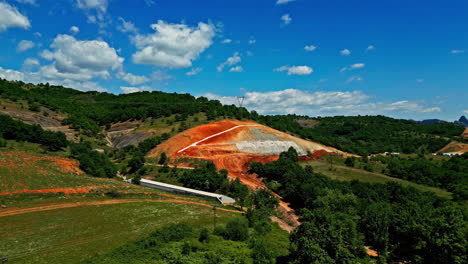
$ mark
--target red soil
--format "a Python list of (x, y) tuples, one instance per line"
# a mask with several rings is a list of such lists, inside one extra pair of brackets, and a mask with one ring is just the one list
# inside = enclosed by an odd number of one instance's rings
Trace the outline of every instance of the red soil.
[[(41, 156), (29, 153), (18, 151), (11, 151), (9, 152), (0, 152), (0, 156), (5, 157), (0, 159), (0, 167), (5, 167), (18, 168), (22, 166), (35, 166), (38, 161), (42, 161), (44, 160), (52, 162), (56, 166), (62, 171), (66, 173), (83, 174), (84, 172), (79, 169), (79, 162), (75, 160), (66, 158), (51, 156)], [(39, 172), (44, 175), (48, 174), (39, 168)]]
[(108, 187), (105, 185), (101, 185), (103, 186), (90, 186), (74, 188), (59, 188), (49, 189), (31, 190), (27, 190), (15, 191), (0, 193), (0, 196), (5, 195), (15, 194), (28, 193), (59, 193), (61, 192), (67, 194), (71, 194), (88, 193), (95, 189)]
[[(97, 201), (83, 202), (67, 203), (41, 206), (30, 208), (16, 209), (0, 210), (0, 217), (8, 216), (27, 213), (60, 209), (67, 208), (86, 206), (101, 205), (106, 205), (126, 203), (148, 202), (167, 203), (171, 203), (190, 204), (213, 208), (212, 205), (191, 201), (174, 199), (168, 200), (132, 199), (123, 199), (121, 200), (115, 200)], [(241, 214), (245, 212), (221, 208), (217, 208), (217, 210)]]
[[(304, 149), (312, 152), (313, 159), (318, 159), (325, 155), (333, 153), (333, 154), (346, 156), (351, 155), (332, 148), (317, 143), (304, 140), (262, 125), (249, 121), (225, 120), (219, 122), (215, 122), (190, 129), (178, 134), (160, 145), (149, 153), (148, 157), (158, 157), (163, 151), (170, 157), (173, 162), (181, 158), (189, 158), (207, 160), (212, 161), (218, 169), (227, 169), (231, 178), (238, 178), (251, 189), (260, 188), (266, 188), (262, 181), (256, 175), (247, 173), (250, 163), (254, 161), (264, 163), (272, 162), (278, 159), (280, 155), (272, 155), (257, 153), (246, 152), (238, 149), (236, 143), (244, 141), (257, 141), (272, 140), (294, 142)], [(297, 217), (293, 214), (293, 210), (285, 203), (281, 201), (280, 206), (285, 215), (290, 215), (292, 222), (298, 224)], [(307, 156), (302, 156), (300, 160), (308, 160), (312, 158)], [(186, 166), (186, 163), (172, 164)]]

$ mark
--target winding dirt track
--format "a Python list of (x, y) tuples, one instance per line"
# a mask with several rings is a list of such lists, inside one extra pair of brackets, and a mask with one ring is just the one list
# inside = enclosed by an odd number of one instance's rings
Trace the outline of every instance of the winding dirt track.
[[(86, 206), (103, 205), (107, 205), (127, 203), (147, 202), (164, 203), (168, 203), (191, 204), (196, 205), (213, 208), (212, 205), (191, 201), (174, 199), (162, 200), (138, 199), (124, 199), (120, 200), (93, 201), (85, 202), (80, 202), (57, 204), (40, 206), (36, 207), (18, 209), (0, 210), (0, 217), (15, 215), (34, 212), (45, 211), (67, 208), (79, 207)], [(221, 208), (218, 207), (217, 210), (241, 214), (245, 212)]]

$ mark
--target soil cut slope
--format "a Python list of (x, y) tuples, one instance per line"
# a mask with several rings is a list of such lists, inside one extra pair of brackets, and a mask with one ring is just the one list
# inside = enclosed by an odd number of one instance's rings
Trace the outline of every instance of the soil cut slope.
[(347, 156), (348, 154), (339, 150), (313, 142), (301, 139), (260, 124), (250, 121), (224, 120), (195, 127), (180, 133), (163, 143), (149, 153), (149, 157), (158, 157), (163, 151), (170, 157), (172, 162), (176, 164), (183, 165), (183, 158), (190, 158), (208, 160), (213, 161), (218, 169), (227, 169), (230, 177), (239, 177), (243, 183), (253, 188), (257, 187), (264, 188), (262, 182), (253, 175), (247, 175), (249, 163), (255, 161), (264, 163), (271, 162), (278, 159), (280, 153), (286, 151), (291, 147), (295, 148), (298, 153), (306, 159), (308, 151), (314, 155), (322, 155), (325, 153), (333, 153), (340, 155)]

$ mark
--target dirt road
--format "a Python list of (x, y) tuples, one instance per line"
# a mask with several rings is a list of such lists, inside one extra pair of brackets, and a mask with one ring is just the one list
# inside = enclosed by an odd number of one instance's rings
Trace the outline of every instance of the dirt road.
[[(12, 209), (0, 209), (0, 217), (2, 217), (21, 214), (35, 212), (55, 210), (59, 209), (68, 208), (88, 206), (101, 205), (107, 205), (127, 203), (149, 202), (162, 203), (169, 203), (190, 204), (213, 208), (213, 206), (211, 205), (198, 202), (184, 200), (174, 199), (161, 200), (141, 199), (123, 199), (121, 200), (115, 200), (95, 201), (81, 202), (67, 203), (47, 205), (39, 206), (30, 208)], [(218, 208), (216, 210), (229, 212), (242, 214), (243, 212), (235, 210), (228, 209), (216, 207)]]

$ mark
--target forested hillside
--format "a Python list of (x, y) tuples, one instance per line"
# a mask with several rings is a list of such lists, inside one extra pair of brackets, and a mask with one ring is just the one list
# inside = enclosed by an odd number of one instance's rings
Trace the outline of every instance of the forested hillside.
[(461, 135), (464, 129), (463, 127), (452, 123), (442, 123), (425, 125), (406, 120), (398, 119), (382, 116), (348, 116), (320, 117), (314, 118), (292, 115), (286, 116), (262, 116), (261, 119), (267, 125), (280, 130), (293, 133), (305, 138), (349, 152), (365, 156), (376, 153), (390, 152), (413, 153), (418, 151), (435, 152), (450, 142), (453, 137), (457, 137)]

